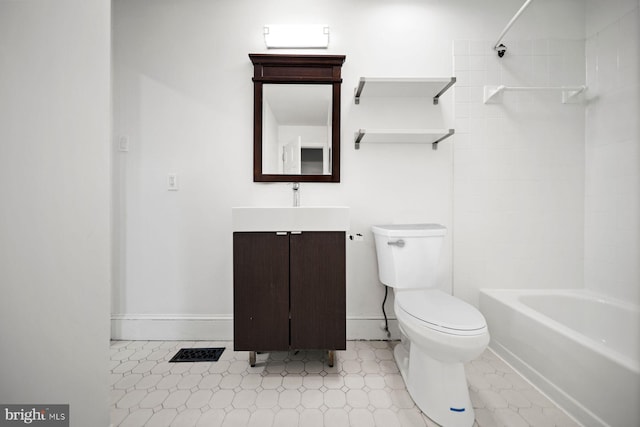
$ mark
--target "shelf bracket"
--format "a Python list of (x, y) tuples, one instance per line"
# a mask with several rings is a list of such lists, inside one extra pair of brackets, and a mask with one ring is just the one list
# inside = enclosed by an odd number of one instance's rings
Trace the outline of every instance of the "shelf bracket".
[(449, 132), (441, 137), (437, 140), (432, 143), (432, 148), (433, 150), (437, 150), (438, 146), (437, 144), (442, 141), (450, 137), (451, 136), (455, 133), (455, 130), (453, 129), (449, 129)]
[(359, 105), (360, 101), (360, 97), (365, 84), (365, 82), (362, 78), (359, 82), (358, 86), (355, 90), (354, 92), (355, 92), (354, 100), (356, 105)]
[(360, 143), (366, 132), (365, 130), (361, 129), (359, 131), (355, 133), (355, 149), (358, 150), (360, 149)]
[(436, 94), (433, 98), (433, 105), (438, 105), (439, 103), (439, 97), (447, 91), (450, 87), (454, 85), (456, 81), (456, 77), (451, 77), (450, 81), (441, 89), (439, 93)]
[(579, 96), (581, 94), (586, 90), (586, 85), (585, 87), (584, 85), (577, 88), (575, 88), (568, 90), (564, 90), (562, 93), (562, 103), (564, 104), (571, 103), (580, 102), (581, 100)]
[(498, 86), (484, 86), (484, 104), (493, 103), (502, 103), (503, 97), (503, 92), (506, 87), (503, 85)]

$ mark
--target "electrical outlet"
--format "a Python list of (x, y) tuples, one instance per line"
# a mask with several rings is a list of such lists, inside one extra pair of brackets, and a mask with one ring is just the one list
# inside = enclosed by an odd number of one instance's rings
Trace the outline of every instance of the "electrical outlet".
[(171, 173), (168, 175), (167, 184), (167, 189), (170, 191), (176, 191), (179, 189), (178, 184), (178, 177), (176, 173)]

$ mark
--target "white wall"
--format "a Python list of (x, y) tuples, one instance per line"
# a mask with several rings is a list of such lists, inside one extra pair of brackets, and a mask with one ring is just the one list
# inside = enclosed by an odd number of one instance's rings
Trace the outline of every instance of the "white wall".
[(110, 2), (105, 0), (3, 1), (0, 6), (0, 180), (0, 282), (2, 289), (0, 300), (0, 402), (4, 404), (70, 404), (71, 426), (109, 426), (108, 404), (110, 192)]
[[(113, 294), (114, 337), (230, 338), (232, 307), (231, 206), (291, 205), (291, 185), (252, 183), (252, 68), (247, 53), (265, 52), (261, 29), (265, 23), (328, 23), (331, 28), (330, 49), (315, 53), (344, 54), (342, 117), (342, 182), (338, 184), (301, 184), (302, 205), (348, 205), (351, 209), (351, 233), (363, 233), (366, 242), (347, 244), (347, 307), (350, 337), (373, 337), (377, 335), (383, 289), (379, 282), (370, 225), (395, 221), (440, 222), (449, 228), (442, 265), (443, 287), (450, 290), (455, 277), (457, 293), (472, 301), (478, 287), (494, 283), (484, 274), (476, 281), (471, 281), (473, 270), (466, 265), (460, 272), (464, 282), (458, 287), (458, 266), (453, 272), (454, 237), (458, 239), (454, 176), (458, 179), (469, 164), (458, 166), (458, 144), (467, 144), (479, 134), (464, 130), (434, 151), (428, 146), (363, 145), (359, 151), (353, 149), (353, 134), (360, 127), (452, 127), (460, 88), (443, 96), (440, 108), (424, 103), (368, 100), (354, 106), (352, 94), (360, 76), (453, 76), (453, 40), (489, 40), (496, 37), (522, 3), (515, 0), (480, 2), (473, 0), (338, 1), (306, 2), (283, 0), (271, 2), (178, 0), (114, 1), (114, 137), (129, 135), (131, 151), (115, 155), (116, 270)], [(584, 36), (584, 3), (580, 0), (535, 2), (512, 31), (513, 40), (578, 40)], [(541, 203), (511, 222), (511, 226), (532, 224), (544, 208), (562, 197), (548, 179), (554, 198), (534, 197), (529, 204)], [(558, 148), (563, 162), (573, 155), (569, 180), (582, 171), (585, 155), (571, 143)], [(535, 175), (537, 167), (552, 168), (537, 156), (523, 156), (528, 149), (522, 140), (518, 161)], [(476, 249), (497, 256), (505, 242), (489, 238)], [(570, 211), (554, 226), (561, 228), (575, 211), (581, 225), (583, 206), (572, 199)], [(167, 192), (166, 177), (169, 172), (179, 173), (180, 192)], [(562, 240), (558, 239), (539, 243), (528, 256), (552, 259), (539, 251)], [(581, 280), (581, 264), (568, 271), (554, 267), (570, 279)], [(469, 229), (462, 241), (474, 245), (479, 236)], [(579, 232), (576, 243), (565, 249), (582, 253), (582, 236)], [(566, 182), (566, 190), (579, 192), (581, 183)], [(581, 118), (576, 116), (578, 134), (583, 128)], [(500, 266), (496, 256), (489, 265)], [(554, 119), (560, 129), (563, 117)], [(549, 103), (539, 104), (543, 113)]]
[(635, 0), (601, 1), (589, 0), (587, 4), (586, 52), (587, 62), (587, 83), (589, 87), (589, 102), (587, 108), (586, 155), (585, 252), (585, 286), (589, 289), (605, 293), (618, 298), (640, 304), (640, 139), (638, 119), (640, 115), (640, 35), (639, 2)]

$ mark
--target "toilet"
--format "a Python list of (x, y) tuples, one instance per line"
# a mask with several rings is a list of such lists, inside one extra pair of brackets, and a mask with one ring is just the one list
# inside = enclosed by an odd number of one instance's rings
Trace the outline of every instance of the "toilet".
[(418, 407), (432, 420), (446, 427), (468, 427), (474, 424), (474, 411), (470, 400), (463, 364), (479, 356), (489, 343), (489, 334), (485, 318), (475, 307), (438, 289), (436, 269), (446, 231), (444, 226), (437, 224), (395, 224), (373, 226), (378, 264), (379, 279), (385, 285), (393, 288), (395, 299), (394, 308), (403, 340), (394, 348), (394, 357), (405, 382), (409, 393)]

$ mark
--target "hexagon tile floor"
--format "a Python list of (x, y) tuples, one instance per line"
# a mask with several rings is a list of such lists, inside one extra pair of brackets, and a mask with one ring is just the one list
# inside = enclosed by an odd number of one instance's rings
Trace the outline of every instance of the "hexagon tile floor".
[[(256, 367), (248, 365), (248, 352), (234, 352), (231, 342), (139, 341), (113, 341), (111, 347), (111, 420), (114, 427), (217, 427), (261, 427), (316, 426), (427, 427), (438, 426), (417, 408), (409, 395), (393, 358), (392, 349), (398, 342), (376, 341), (348, 341), (346, 351), (337, 351), (334, 368), (327, 367), (324, 352), (283, 352), (258, 354)], [(525, 426), (579, 426), (488, 349), (482, 356), (465, 366), (476, 416), (475, 427), (496, 426), (516, 427)], [(179, 349), (190, 347), (227, 347), (218, 362), (168, 362)]]

